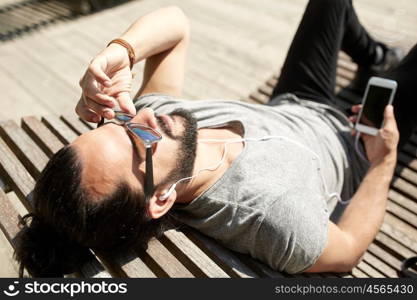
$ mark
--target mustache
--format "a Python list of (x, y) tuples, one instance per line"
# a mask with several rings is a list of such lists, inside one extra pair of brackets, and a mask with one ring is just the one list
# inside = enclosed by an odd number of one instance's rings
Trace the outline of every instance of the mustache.
[[(173, 110), (172, 112), (167, 114), (167, 115), (172, 117), (177, 116), (182, 118), (190, 128), (188, 129), (197, 130), (196, 121), (192, 113), (184, 109), (180, 108)], [(155, 115), (158, 125), (160, 128), (164, 133), (164, 134), (173, 139), (178, 139), (181, 137), (173, 135), (172, 130), (166, 126), (165, 122), (162, 119), (159, 115)]]

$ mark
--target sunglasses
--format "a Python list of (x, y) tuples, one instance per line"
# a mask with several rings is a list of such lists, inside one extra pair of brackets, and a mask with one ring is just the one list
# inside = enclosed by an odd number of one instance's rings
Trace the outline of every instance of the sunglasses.
[(119, 111), (115, 111), (115, 116), (113, 119), (105, 121), (104, 117), (97, 125), (97, 129), (98, 128), (106, 124), (111, 123), (125, 127), (128, 132), (132, 136), (140, 140), (145, 147), (145, 149), (142, 147), (138, 147), (136, 143), (134, 143), (138, 153), (141, 158), (145, 157), (146, 162), (145, 171), (145, 187), (144, 185), (145, 201), (148, 205), (149, 200), (152, 196), (154, 192), (153, 169), (152, 154), (152, 144), (159, 142), (162, 138), (161, 134), (157, 131), (149, 127), (139, 123), (132, 123), (131, 121), (134, 115), (129, 114)]

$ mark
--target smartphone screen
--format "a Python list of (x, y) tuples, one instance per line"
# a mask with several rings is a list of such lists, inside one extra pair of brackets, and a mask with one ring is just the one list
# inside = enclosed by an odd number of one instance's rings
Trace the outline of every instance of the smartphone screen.
[(380, 86), (370, 85), (368, 91), (365, 101), (361, 117), (359, 123), (372, 127), (377, 128), (381, 128), (383, 122), (384, 116), (384, 112), (385, 108), (389, 103), (390, 97), (393, 90), (389, 88), (382, 87)]

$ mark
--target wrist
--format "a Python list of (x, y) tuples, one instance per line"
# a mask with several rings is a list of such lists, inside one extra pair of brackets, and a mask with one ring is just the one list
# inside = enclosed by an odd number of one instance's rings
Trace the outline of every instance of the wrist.
[(124, 55), (122, 56), (125, 58), (125, 62), (127, 61), (129, 66), (131, 70), (136, 61), (136, 56), (134, 48), (130, 45), (130, 43), (123, 39), (119, 38), (118, 38), (111, 41), (110, 42), (107, 47), (108, 48), (114, 49), (116, 51), (123, 51)]
[(392, 180), (397, 162), (396, 155), (389, 155), (391, 156), (386, 156), (383, 158), (379, 160), (372, 163), (370, 167), (370, 171), (373, 170), (373, 173), (377, 172), (380, 182), (380, 183), (387, 182), (389, 183)]
[(370, 164), (375, 166), (379, 165), (383, 165), (383, 166), (395, 168), (397, 161), (397, 153), (398, 152), (394, 151), (392, 152), (377, 160), (376, 160)]

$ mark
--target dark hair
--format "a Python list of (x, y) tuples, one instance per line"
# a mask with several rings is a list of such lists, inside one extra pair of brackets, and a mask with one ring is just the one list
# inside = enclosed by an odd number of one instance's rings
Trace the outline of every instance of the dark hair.
[[(146, 212), (143, 192), (133, 190), (127, 183), (120, 182), (115, 191), (104, 199), (93, 200), (81, 186), (81, 173), (82, 167), (75, 151), (72, 146), (65, 146), (54, 155), (43, 170), (35, 186), (33, 197), (33, 213), (22, 218), (20, 223), (23, 227), (15, 239), (15, 258), (20, 262), (21, 270), (25, 267), (33, 277), (60, 277), (64, 274), (75, 272), (83, 263), (92, 258), (89, 248), (102, 251), (127, 249), (132, 246), (139, 246), (146, 247), (147, 243), (152, 236), (161, 234), (167, 223), (168, 215), (158, 219), (150, 219)], [(30, 217), (32, 222), (27, 222)]]

